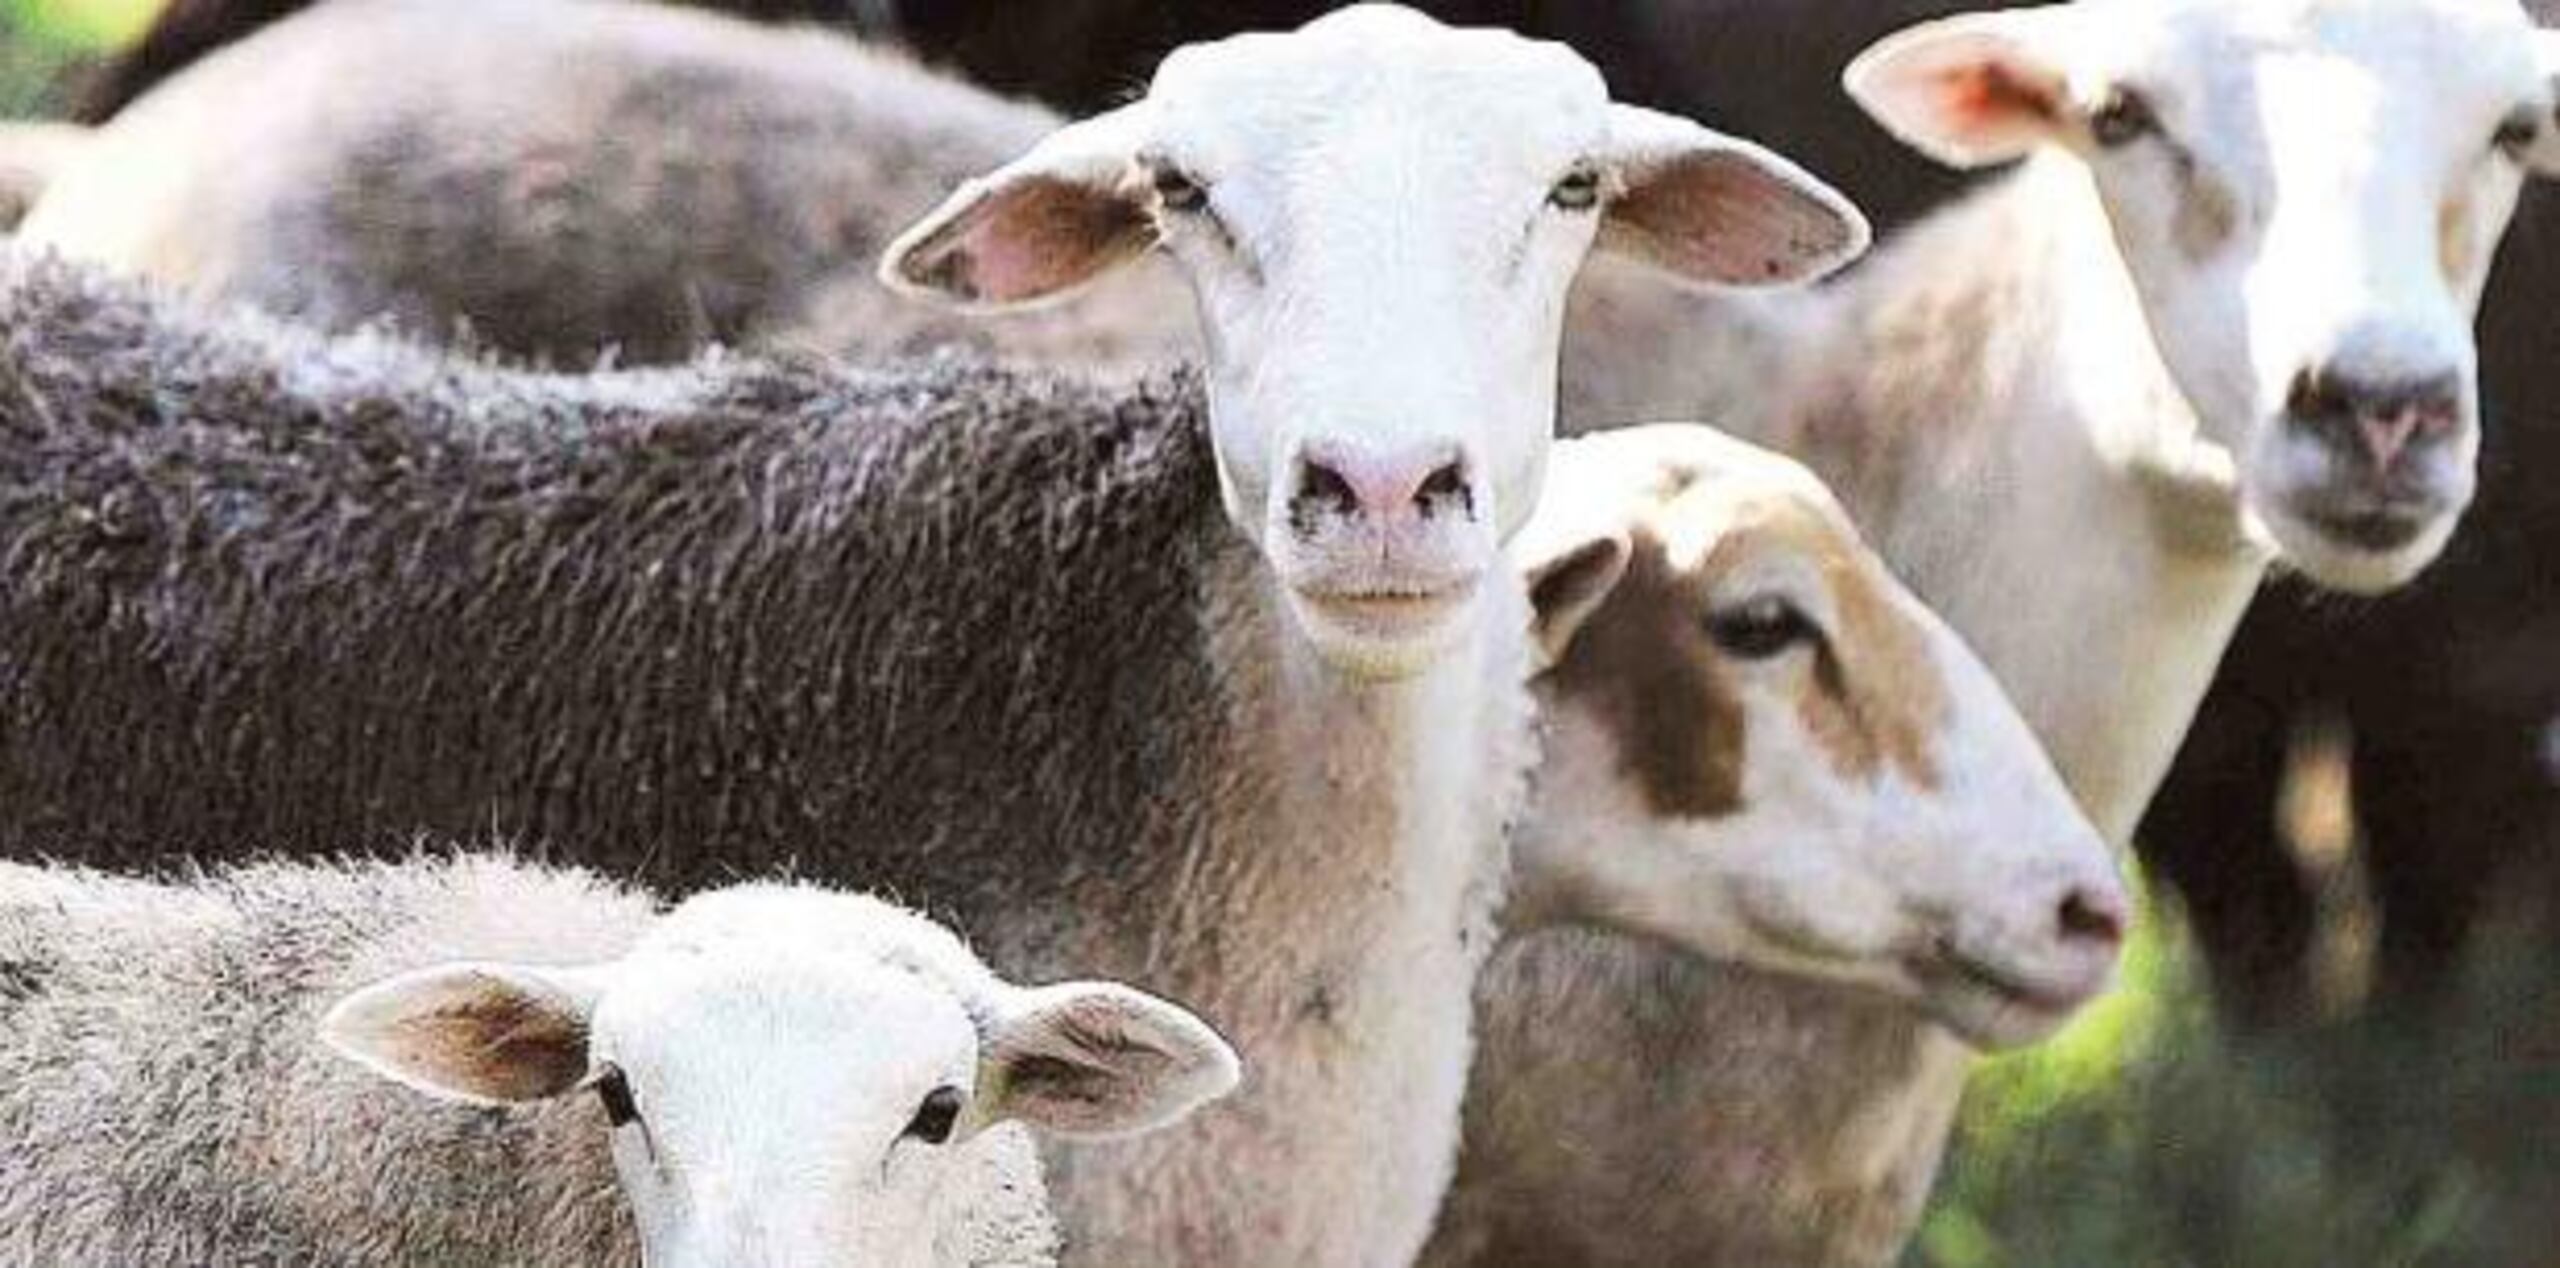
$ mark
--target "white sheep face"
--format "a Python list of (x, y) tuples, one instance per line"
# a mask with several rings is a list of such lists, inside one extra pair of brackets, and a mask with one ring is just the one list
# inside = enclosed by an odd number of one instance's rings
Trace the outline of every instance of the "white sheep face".
[(1203, 1023), (1177, 1007), (1116, 985), (1082, 983), (1027, 991), (997, 982), (947, 932), (885, 904), (815, 891), (762, 887), (711, 894), (680, 907), (623, 960), (583, 968), (464, 963), (421, 970), (353, 993), (330, 1012), (322, 1033), (335, 1048), (396, 1082), (463, 1104), (507, 1104), (581, 1093), (593, 1096), (646, 1262), (659, 1268), (945, 1267), (1044, 1264), (1053, 1249), (1029, 1127), (1070, 1135), (1111, 1135), (1160, 1127), (1235, 1086), (1236, 1057)]
[(1850, 68), (1849, 88), (1882, 122), (1926, 152), (1969, 167), (2056, 146), (2086, 165), (2161, 358), (2195, 410), (2205, 453), (2170, 457), (2178, 465), (2235, 472), (2248, 527), (2319, 582), (2362, 592), (2403, 583), (2439, 554), (2472, 496), (2479, 427), (2471, 319), (2524, 177), (2552, 167), (2554, 47), (2511, 0), (2099, 0), (1928, 23), (1882, 42)]
[(1191, 280), (1205, 332), (1212, 421), (1226, 511), (1269, 561), (1295, 622), (1330, 664), (1362, 676), (1395, 677), (1422, 669), (1459, 636), (1500, 547), (1534, 507), (1553, 423), (1564, 294), (1595, 241), (1694, 282), (1758, 286), (1813, 278), (1864, 249), (1865, 225), (1838, 196), (1781, 159), (1683, 121), (1611, 103), (1598, 72), (1564, 47), (1493, 31), (1451, 29), (1399, 7), (1344, 9), (1292, 33), (1247, 35), (1176, 51), (1140, 102), (1061, 131), (1024, 159), (967, 188), (891, 247), (883, 272), (890, 284), (992, 307), (1047, 300), (1158, 244)]
[(2001, 1047), (2043, 1037), (2110, 982), (2127, 911), (2111, 855), (1986, 667), (1869, 553), (1828, 491), (1797, 464), (1694, 426), (1668, 424), (1568, 440), (1556, 453), (1550, 500), (1515, 545), (1553, 662), (1539, 683), (1551, 733), (1535, 819), (1517, 849), (1515, 881), (1534, 919), (1599, 922), (1668, 940), (1698, 954), (1883, 989), (1915, 1003), (1974, 1043)]

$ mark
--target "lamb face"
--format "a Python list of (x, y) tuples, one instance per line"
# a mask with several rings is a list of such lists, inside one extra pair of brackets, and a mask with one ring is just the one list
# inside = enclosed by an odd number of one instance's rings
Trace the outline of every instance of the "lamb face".
[(883, 270), (889, 284), (993, 309), (1035, 303), (1067, 293), (1155, 245), (1171, 254), (1193, 286), (1207, 345), (1212, 419), (1227, 514), (1271, 564), (1297, 625), (1332, 665), (1366, 677), (1402, 677), (1428, 665), (1464, 631), (1500, 545), (1534, 506), (1554, 418), (1563, 297), (1593, 245), (1628, 253), (1693, 282), (1760, 286), (1815, 277), (1864, 249), (1866, 226), (1842, 199), (1780, 158), (1683, 121), (1612, 103), (1596, 70), (1565, 48), (1500, 32), (1451, 29), (1394, 6), (1357, 6), (1288, 33), (1248, 35), (1177, 51), (1139, 102), (1060, 131), (1022, 160), (964, 188), (890, 248)]
[(1551, 502), (1517, 544), (1557, 657), (1541, 683), (1551, 731), (1537, 809), (1520, 847), (1514, 884), (1533, 919), (1591, 921), (1663, 938), (1700, 954), (1880, 988), (1912, 1001), (1976, 1045), (2007, 1046), (2046, 1035), (2108, 983), (2128, 915), (2110, 854), (1991, 675), (1953, 632), (1889, 575), (1818, 481), (1792, 462), (1701, 428), (1669, 424), (1567, 441), (1557, 452)]
[(1170, 1122), (1233, 1088), (1239, 1075), (1234, 1053), (1207, 1026), (1177, 1007), (1116, 985), (1072, 984), (1025, 991), (996, 981), (946, 930), (871, 900), (776, 887), (721, 891), (679, 907), (624, 959), (591, 967), (456, 963), (406, 974), (348, 995), (323, 1022), (326, 1041), (361, 1064), (429, 1095), (471, 1104), (510, 1104), (579, 1093), (594, 1095), (648, 1264), (669, 1268), (721, 1265), (977, 1265), (1045, 1263), (1053, 1247), (1028, 1128), (1081, 1136), (1134, 1133)]
[[(2511, 0), (2177, 0), (2165, 6), (2089, 3), (1962, 17), (1915, 28), (1878, 44), (1848, 70), (1848, 87), (1882, 122), (1928, 154), (1969, 167), (2049, 149), (2079, 166), (2106, 213), (2124, 280), (2093, 275), (2089, 286), (2134, 290), (2161, 358), (2196, 414), (2195, 435), (2135, 441), (2192, 450), (2158, 455), (2164, 465), (2236, 482), (2249, 530), (2322, 584), (2365, 592), (2403, 583), (2439, 554), (2473, 494), (2479, 423), (2471, 319), (2524, 178), (2555, 167), (2552, 78), (2560, 50)], [(2092, 372), (2090, 391), (2112, 390), (2109, 374)]]

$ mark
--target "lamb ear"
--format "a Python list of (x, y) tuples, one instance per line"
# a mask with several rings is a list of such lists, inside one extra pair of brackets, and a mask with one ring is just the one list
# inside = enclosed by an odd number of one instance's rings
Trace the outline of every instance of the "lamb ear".
[(597, 971), (527, 967), (488, 963), (457, 963), (407, 973), (355, 991), (334, 1004), (321, 1023), (321, 1038), (331, 1049), (386, 1078), (439, 1099), (477, 1105), (498, 1105), (550, 1099), (574, 1089), (589, 1071), (588, 1022), (602, 987)]
[(1139, 1133), (1165, 1126), (1233, 1090), (1241, 1079), (1240, 1061), (1231, 1047), (1203, 1021), (1176, 1005), (1114, 983), (1070, 983), (1022, 991), (1010, 1002), (988, 1036), (979, 1077), (979, 1116), (984, 1123), (1013, 1118), (1067, 1136), (1109, 1136)]
[(1540, 531), (1534, 523), (1511, 547), (1511, 556), (1524, 579), (1532, 611), (1531, 632), (1542, 670), (1560, 662), (1585, 620), (1600, 608), (1624, 575), (1632, 554), (1632, 541), (1623, 527), (1588, 527), (1578, 531)]
[(1866, 219), (1845, 196), (1790, 161), (1758, 145), (1710, 130), (1689, 120), (1633, 106), (1612, 105), (1608, 161), (1615, 193), (1606, 211), (1596, 249), (1638, 260), (1687, 281), (1735, 287), (1776, 286), (1817, 280), (1863, 254), (1872, 236)]
[(1148, 103), (1141, 101), (1058, 130), (1021, 158), (987, 176), (971, 180), (896, 239), (884, 252), (879, 279), (893, 290), (985, 311), (1013, 309), (1064, 299), (1149, 249), (1155, 241), (1154, 224), (1133, 164), (1148, 117)]
[(1919, 24), (1884, 38), (1854, 59), (1843, 74), (1843, 87), (1888, 132), (1923, 154), (1955, 168), (1977, 168), (2016, 160), (2062, 132), (2069, 110), (2067, 78), (2055, 52), (2060, 24), (2070, 19), (2058, 6), (1955, 17)]

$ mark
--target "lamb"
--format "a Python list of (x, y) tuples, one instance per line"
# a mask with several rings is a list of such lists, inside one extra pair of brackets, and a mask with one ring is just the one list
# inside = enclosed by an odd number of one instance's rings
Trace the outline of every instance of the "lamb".
[[(2551, 47), (2512, 5), (2479, 0), (2178, 2), (2163, 6), (2066, 5), (1953, 19), (1887, 39), (1850, 70), (1850, 89), (1888, 127), (1933, 155), (1970, 165), (2025, 158), (2019, 170), (1904, 236), (1849, 283), (1736, 330), (1737, 303), (1649, 305), (1593, 270), (1569, 324), (1567, 425), (1660, 414), (1708, 417), (1810, 461), (1911, 585), (1978, 648), (2043, 737), (2083, 806), (2121, 844), (2161, 774), (2234, 624), (2272, 558), (2332, 587), (2367, 590), (2405, 580), (2440, 551), (2469, 495), (2478, 429), (2469, 318), (2523, 179), (2553, 166)], [(1488, 969), (1477, 1084), (1516, 1104), (1570, 1103), (1578, 1118), (1522, 1121), (1471, 1107), (1466, 1158), (1435, 1263), (1890, 1262), (1909, 1233), (1941, 1154), (1969, 1054), (1906, 1010), (1735, 974), (1622, 941), (1511, 943)], [(1681, 1078), (1591, 1080), (1588, 1056), (1624, 1051)], [(1664, 1122), (1694, 1123), (1671, 1167)]]
[[(1256, 1080), (1172, 1146), (1155, 1139), (1049, 1151), (1070, 1256), (1082, 1262), (1382, 1263), (1416, 1253), (1453, 1161), (1472, 979), (1501, 887), (1501, 840), (1528, 766), (1527, 603), (1497, 553), (1532, 507), (1553, 421), (1552, 373), (1566, 286), (1595, 241), (1684, 277), (1768, 283), (1818, 275), (1863, 244), (1856, 213), (1782, 159), (1683, 122), (1608, 103), (1597, 76), (1563, 50), (1363, 6), (1306, 27), (1177, 52), (1142, 100), (1065, 130), (951, 199), (890, 249), (889, 276), (990, 307), (1054, 298), (1161, 244), (1197, 288), (1213, 351), (1198, 378), (1123, 387), (944, 361), (853, 375), (743, 363), (577, 380), (476, 369), (379, 340), (330, 345), (238, 317), (188, 319), (52, 267), (16, 265), (4, 319), (22, 402), (5, 423), (0, 774), (20, 849), (79, 839), (82, 862), (230, 848), (328, 849), (380, 830), (487, 831), (616, 851), (617, 868), (686, 886), (789, 859), (956, 914), (1018, 978), (1091, 970), (1150, 982), (1198, 1007), (1254, 1061)], [(1306, 1183), (1237, 1187), (1232, 1175), (1285, 1164)]]
[(1056, 1251), (1030, 1132), (1075, 1136), (1145, 1131), (1174, 1122), (1236, 1085), (1236, 1055), (1204, 1023), (1176, 1006), (1116, 984), (1077, 982), (1028, 989), (1001, 982), (948, 930), (880, 900), (801, 885), (747, 884), (698, 895), (671, 909), (589, 873), (535, 867), (502, 855), (427, 855), (389, 864), (269, 863), (167, 883), (0, 863), (0, 1165), (0, 1258), (12, 1263), (630, 1264), (1050, 1265)]
[(868, 357), (953, 345), (999, 348), (1054, 363), (1136, 370), (1194, 352), (1191, 306), (1171, 271), (1152, 261), (1053, 310), (974, 321), (895, 298), (872, 274), (889, 234), (931, 209), (952, 187), (1021, 153), (1064, 122), (1046, 109), (999, 100), (830, 31), (788, 29), (623, 0), (347, 0), (289, 18), (192, 68), (93, 134), (50, 124), (0, 130), (0, 178), (29, 204), (22, 241), (153, 277), (209, 303), (252, 303), (296, 320), (343, 331), (385, 317), (419, 334), (564, 366), (682, 362), (707, 344)]

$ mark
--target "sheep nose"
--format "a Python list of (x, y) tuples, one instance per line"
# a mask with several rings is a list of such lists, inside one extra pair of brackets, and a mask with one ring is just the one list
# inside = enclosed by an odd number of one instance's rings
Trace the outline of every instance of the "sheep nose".
[(2130, 919), (2124, 897), (2116, 888), (2079, 885), (2068, 890), (2058, 906), (2057, 932), (2065, 944), (2088, 944), (2110, 949), (2122, 944)]
[(1453, 516), (1472, 519), (1477, 499), (1464, 462), (1453, 445), (1435, 444), (1393, 452), (1358, 450), (1347, 447), (1311, 448), (1299, 457), (1290, 504), (1290, 520), (1301, 534), (1312, 533), (1325, 517), (1386, 523), (1406, 518), (1425, 520)]
[(2361, 377), (2329, 367), (2312, 367), (2295, 376), (2286, 404), (2290, 422), (2332, 449), (2363, 461), (2375, 476), (2389, 475), (2405, 454), (2438, 444), (2455, 435), (2465, 415), (2461, 378), (2454, 374), (2383, 379)]

